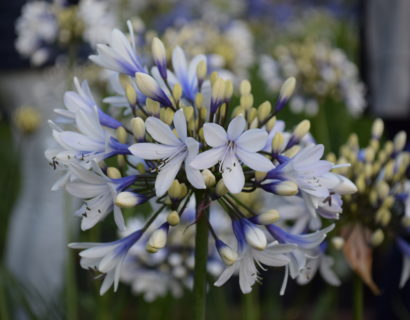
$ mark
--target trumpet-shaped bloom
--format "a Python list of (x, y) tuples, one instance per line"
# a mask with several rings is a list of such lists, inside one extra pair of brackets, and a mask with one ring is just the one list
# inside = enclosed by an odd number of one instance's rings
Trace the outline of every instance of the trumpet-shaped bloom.
[[(120, 208), (114, 204), (116, 198), (119, 192), (123, 191), (135, 182), (137, 178), (136, 176), (129, 176), (117, 179), (112, 179), (105, 176), (99, 167), (94, 163), (93, 168), (95, 171), (88, 170), (77, 164), (72, 163), (69, 167), (72, 174), (77, 180), (67, 182), (66, 187), (67, 191), (74, 196), (85, 200), (84, 204), (77, 210), (77, 214), (82, 216), (81, 226), (82, 230), (87, 230), (91, 228), (97, 223), (106, 217), (112, 211), (114, 211), (114, 219), (117, 225), (120, 229), (124, 229), (124, 220)], [(146, 200), (144, 196), (135, 194), (140, 204)]]
[(83, 81), (80, 85), (78, 78), (74, 78), (74, 84), (77, 91), (69, 91), (65, 93), (64, 98), (64, 103), (67, 110), (63, 109), (55, 109), (55, 112), (67, 118), (71, 119), (75, 119), (75, 116), (79, 110), (83, 111), (90, 114), (91, 117), (95, 107), (97, 111), (100, 123), (105, 126), (115, 129), (123, 125), (119, 121), (113, 118), (101, 110), (98, 106), (92, 94), (87, 81)]
[[(114, 29), (111, 34), (111, 40), (109, 45), (103, 44), (98, 44), (97, 49), (98, 55), (91, 55), (90, 58), (93, 62), (107, 69), (119, 72), (134, 77), (135, 73), (140, 72), (145, 72), (144, 68), (140, 60), (136, 54), (136, 49), (133, 40), (129, 41), (125, 35), (119, 29)], [(133, 38), (133, 34), (131, 32), (131, 39)]]
[(241, 163), (255, 170), (265, 172), (274, 168), (272, 162), (257, 152), (262, 149), (265, 145), (268, 134), (264, 129), (251, 129), (245, 131), (246, 125), (245, 119), (241, 116), (237, 116), (229, 124), (227, 131), (219, 125), (214, 123), (206, 123), (204, 126), (204, 135), (206, 143), (213, 148), (206, 151), (195, 157), (191, 164), (192, 168), (203, 169), (209, 168), (220, 162), (220, 170), (222, 173), (224, 183), (231, 193), (240, 193), (245, 183), (245, 179)]
[(160, 120), (154, 117), (150, 117), (145, 121), (146, 129), (153, 139), (160, 143), (139, 143), (132, 145), (129, 149), (131, 153), (143, 159), (150, 160), (162, 160), (155, 183), (155, 188), (157, 196), (161, 196), (166, 193), (179, 171), (183, 163), (185, 163), (184, 169), (189, 181), (195, 188), (204, 189), (205, 185), (200, 171), (190, 166), (191, 160), (198, 154), (199, 144), (195, 139), (187, 136), (187, 131), (186, 120), (182, 109), (175, 113), (173, 123), (178, 135), (178, 137), (173, 133), (170, 127)]
[(109, 131), (102, 127), (99, 121), (98, 113), (95, 107), (92, 112), (86, 112), (83, 110), (78, 110), (75, 117), (77, 127), (80, 132), (64, 131), (53, 126), (53, 136), (63, 149), (73, 152), (78, 159), (89, 161), (92, 160), (98, 161), (117, 154), (129, 154), (128, 145), (123, 144), (118, 142)]
[(85, 269), (93, 268), (100, 272), (105, 274), (105, 277), (100, 289), (100, 294), (103, 295), (114, 283), (114, 291), (118, 290), (117, 289), (123, 263), (130, 249), (141, 237), (143, 233), (143, 230), (138, 230), (126, 237), (116, 241), (108, 243), (71, 243), (68, 247), (75, 249), (86, 249), (80, 252), (81, 260), (81, 266)]

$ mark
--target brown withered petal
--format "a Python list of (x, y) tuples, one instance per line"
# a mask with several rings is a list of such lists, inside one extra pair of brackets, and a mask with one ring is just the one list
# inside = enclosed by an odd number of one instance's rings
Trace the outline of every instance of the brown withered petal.
[(372, 276), (372, 269), (373, 251), (369, 243), (369, 240), (371, 236), (370, 230), (359, 224), (355, 224), (354, 226), (347, 226), (342, 231), (342, 235), (345, 241), (343, 248), (343, 251), (346, 259), (351, 268), (360, 276), (363, 281), (372, 291), (375, 295), (379, 295), (381, 293), (379, 288), (375, 283)]

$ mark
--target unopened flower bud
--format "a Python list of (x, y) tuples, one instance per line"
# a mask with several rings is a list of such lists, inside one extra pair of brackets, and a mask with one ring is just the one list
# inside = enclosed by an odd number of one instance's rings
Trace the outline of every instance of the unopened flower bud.
[(237, 261), (238, 257), (238, 256), (237, 252), (233, 250), (229, 247), (225, 245), (226, 246), (222, 246), (218, 251), (223, 261), (227, 266), (231, 266), (232, 265)]
[(197, 76), (200, 81), (203, 81), (205, 78), (207, 74), (207, 65), (205, 60), (203, 60), (199, 62), (196, 69)]
[(340, 175), (338, 175), (339, 180), (340, 178), (340, 183), (332, 190), (336, 192), (336, 193), (344, 195), (348, 194), (352, 194), (356, 192), (358, 190), (356, 186), (352, 181), (345, 177)]
[(161, 227), (153, 232), (150, 237), (148, 241), (148, 246), (151, 248), (157, 249), (158, 250), (163, 248), (164, 247), (165, 247), (167, 240), (167, 231), (168, 231), (167, 227)]
[(300, 150), (302, 148), (298, 145), (295, 145), (285, 151), (283, 154), (284, 155), (290, 158), (294, 157)]
[(343, 238), (341, 237), (336, 236), (331, 239), (331, 242), (334, 248), (338, 250), (342, 249), (342, 246), (343, 248), (345, 242)]
[(145, 96), (149, 97), (154, 100), (157, 101), (166, 106), (171, 106), (172, 104), (168, 97), (165, 94), (159, 86), (155, 79), (149, 75), (145, 73), (137, 72), (136, 75), (136, 82), (139, 89)]
[(272, 152), (279, 154), (283, 150), (284, 142), (284, 138), (282, 133), (281, 132), (277, 132), (272, 140)]
[(180, 219), (179, 215), (177, 211), (172, 211), (168, 214), (167, 218), (167, 222), (172, 226), (175, 226), (179, 224), (180, 220)]
[(113, 167), (109, 167), (107, 170), (107, 176), (112, 179), (117, 179), (121, 178), (121, 174), (119, 170), (117, 168)]
[(269, 101), (265, 101), (259, 106), (258, 111), (258, 120), (261, 122), (265, 120), (267, 116), (271, 113), (272, 107), (270, 102)]
[(240, 104), (245, 110), (250, 108), (252, 107), (254, 102), (254, 98), (252, 94), (247, 94), (249, 95), (244, 95), (240, 97)]
[(137, 94), (135, 90), (131, 84), (129, 83), (127, 83), (125, 87), (125, 91), (128, 102), (131, 106), (135, 106), (137, 103)]
[(272, 209), (268, 211), (253, 217), (256, 223), (263, 225), (267, 225), (272, 224), (276, 222), (280, 219), (280, 215), (278, 211), (274, 209)]
[(224, 97), (225, 101), (229, 101), (231, 98), (233, 94), (233, 90), (234, 90), (232, 81), (230, 80), (225, 80), (225, 88)]
[(298, 188), (297, 184), (291, 181), (283, 181), (275, 185), (275, 193), (282, 196), (289, 196), (296, 195), (298, 192)]
[(135, 193), (127, 191), (123, 191), (125, 192), (120, 192), (117, 196), (115, 200), (115, 204), (119, 207), (124, 208), (131, 208), (135, 206), (141, 202), (140, 199)]
[(394, 150), (397, 152), (402, 151), (405, 146), (407, 137), (406, 132), (402, 131), (398, 132), (394, 138)]
[(298, 124), (294, 130), (293, 135), (299, 140), (300, 140), (309, 132), (310, 128), (310, 121), (308, 120), (303, 120)]
[(149, 98), (147, 98), (146, 101), (146, 106), (147, 112), (153, 115), (159, 115), (160, 111), (160, 106), (159, 102), (153, 100)]
[(382, 119), (378, 118), (373, 123), (371, 131), (372, 133), (372, 137), (376, 139), (378, 139), (382, 136), (384, 129), (384, 124)]
[(171, 199), (175, 199), (176, 200), (181, 199), (179, 198), (181, 191), (181, 186), (178, 180), (174, 180), (171, 185), (169, 189), (168, 190), (168, 194)]
[(206, 169), (202, 171), (202, 175), (204, 180), (204, 182), (207, 188), (210, 188), (214, 186), (216, 182), (216, 179), (214, 175), (210, 170)]
[(384, 234), (382, 230), (381, 229), (378, 229), (372, 234), (371, 238), (371, 242), (374, 247), (376, 247), (380, 245), (384, 240)]
[(141, 162), (137, 164), (136, 167), (136, 168), (140, 174), (142, 174), (146, 173), (146, 168), (144, 164), (144, 163)]
[(202, 93), (197, 93), (195, 96), (195, 102), (194, 100), (196, 108), (198, 109), (202, 107), (203, 107), (203, 97)]
[(194, 115), (194, 108), (191, 106), (186, 106), (188, 107), (184, 107), (183, 109), (186, 121), (190, 121)]
[(290, 77), (284, 82), (280, 90), (280, 100), (289, 100), (295, 89), (296, 84), (296, 80), (294, 77)]
[(276, 123), (276, 117), (272, 117), (266, 124), (266, 128), (268, 131), (272, 130), (272, 129)]
[(255, 180), (258, 182), (260, 182), (264, 180), (267, 174), (267, 172), (255, 171)]
[(263, 250), (266, 248), (267, 244), (267, 240), (265, 235), (262, 230), (252, 225), (247, 225), (244, 231), (246, 240), (249, 245), (258, 250)]
[(251, 85), (249, 81), (247, 80), (242, 80), (240, 84), (240, 93), (243, 97), (243, 95), (247, 95), (251, 93)]
[(175, 100), (178, 101), (181, 99), (182, 93), (182, 88), (180, 84), (178, 83), (176, 83), (173, 88), (172, 90), (172, 94)]
[(121, 126), (116, 129), (116, 134), (117, 140), (121, 143), (125, 143), (127, 139), (127, 134), (124, 128), (124, 127)]
[(138, 117), (131, 119), (130, 124), (131, 124), (131, 128), (134, 136), (138, 141), (143, 141), (145, 138), (145, 124), (143, 120), (139, 117)]

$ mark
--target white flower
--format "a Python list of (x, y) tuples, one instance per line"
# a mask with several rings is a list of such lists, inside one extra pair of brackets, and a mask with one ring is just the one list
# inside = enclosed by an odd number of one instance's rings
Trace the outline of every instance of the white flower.
[[(133, 39), (133, 35), (131, 32), (131, 44), (124, 34), (119, 29), (114, 29), (111, 34), (111, 39), (109, 45), (103, 44), (98, 44), (97, 49), (98, 55), (91, 55), (90, 58), (93, 62), (107, 69), (126, 74), (134, 78), (136, 72), (146, 72), (141, 62), (136, 54), (136, 49)], [(132, 26), (129, 30), (132, 31)]]
[(148, 160), (162, 160), (163, 164), (159, 167), (159, 171), (155, 183), (155, 187), (157, 196), (161, 196), (166, 193), (178, 173), (183, 162), (185, 162), (185, 172), (189, 181), (195, 188), (202, 189), (206, 188), (200, 171), (190, 166), (190, 161), (197, 155), (199, 148), (199, 143), (192, 138), (187, 136), (187, 130), (186, 121), (183, 110), (179, 110), (175, 113), (173, 123), (178, 134), (177, 138), (170, 128), (170, 127), (160, 120), (154, 117), (150, 117), (145, 121), (146, 129), (153, 139), (160, 143), (139, 143), (132, 145), (129, 149), (131, 153), (141, 158)]
[(246, 120), (241, 116), (236, 116), (230, 123), (226, 132), (224, 128), (217, 124), (213, 123), (208, 123), (204, 124), (204, 136), (207, 144), (213, 148), (200, 154), (191, 162), (191, 166), (198, 169), (205, 169), (214, 166), (219, 160), (224, 183), (231, 193), (239, 193), (245, 185), (245, 178), (240, 161), (249, 167), (255, 170), (265, 172), (274, 168), (273, 164), (266, 158), (256, 152), (262, 149), (265, 145), (268, 134), (264, 129), (251, 129), (244, 132), (246, 125)]
[[(114, 204), (117, 195), (131, 185), (137, 180), (136, 176), (129, 176), (117, 179), (111, 179), (104, 175), (98, 165), (94, 161), (93, 166), (94, 171), (88, 170), (77, 164), (71, 163), (68, 168), (76, 180), (67, 182), (66, 187), (67, 191), (74, 196), (85, 200), (84, 204), (77, 210), (77, 214), (82, 216), (81, 226), (82, 230), (87, 230), (91, 228), (97, 223), (106, 217), (112, 211), (114, 211), (114, 219), (119, 229), (124, 229), (124, 220), (120, 208)], [(137, 195), (140, 204), (147, 199), (141, 195)]]
[(279, 267), (281, 266), (285, 266), (291, 261), (286, 257), (285, 253), (289, 253), (295, 247), (292, 245), (283, 245), (276, 242), (272, 242), (263, 251), (252, 248), (251, 246), (245, 245), (239, 258), (233, 265), (227, 267), (222, 273), (214, 284), (216, 286), (220, 287), (234, 274), (239, 272), (239, 282), (241, 290), (244, 294), (251, 292), (253, 284), (258, 280), (258, 271), (257, 266), (263, 268), (262, 265)]
[(87, 269), (93, 268), (98, 270), (100, 272), (106, 274), (100, 289), (100, 295), (103, 295), (114, 283), (114, 291), (117, 290), (119, 280), (122, 266), (130, 248), (138, 241), (143, 233), (143, 230), (138, 230), (126, 237), (116, 241), (108, 243), (71, 243), (68, 247), (76, 249), (86, 249), (79, 254), (82, 258), (80, 262), (82, 268)]

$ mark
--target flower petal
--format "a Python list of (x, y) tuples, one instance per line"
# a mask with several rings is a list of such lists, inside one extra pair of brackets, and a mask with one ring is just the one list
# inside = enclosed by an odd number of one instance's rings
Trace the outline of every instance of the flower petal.
[(190, 162), (195, 158), (198, 153), (199, 149), (199, 143), (195, 140), (190, 137), (185, 140), (188, 150), (188, 154), (186, 159), (185, 160), (185, 169), (188, 180), (192, 185), (193, 186), (198, 189), (204, 189), (206, 188), (203, 177), (199, 170), (192, 167), (191, 168)]
[(169, 157), (178, 150), (175, 146), (166, 145), (151, 143), (137, 143), (129, 147), (129, 151), (134, 155), (143, 159), (150, 160), (164, 159)]
[(251, 129), (246, 131), (237, 139), (236, 144), (240, 147), (246, 150), (251, 152), (255, 152), (260, 150), (265, 146), (268, 135), (266, 131), (262, 129)]
[(236, 140), (246, 128), (246, 121), (243, 116), (238, 116), (231, 120), (231, 121), (228, 127), (227, 133), (228, 135), (229, 140)]
[(186, 152), (181, 153), (166, 164), (165, 166), (161, 168), (158, 174), (156, 179), (155, 184), (156, 195), (159, 197), (165, 194), (171, 185), (177, 174), (186, 156)]
[(227, 148), (223, 147), (216, 147), (218, 148), (213, 148), (197, 155), (190, 163), (190, 166), (196, 169), (205, 169), (213, 166), (220, 160), (221, 160)]
[(238, 160), (233, 152), (229, 152), (222, 164), (222, 171), (223, 169), (222, 175), (224, 183), (228, 190), (232, 193), (240, 193), (245, 183), (245, 179), (242, 168)]
[(187, 130), (186, 119), (182, 108), (175, 113), (173, 121), (174, 125), (174, 126), (178, 134), (180, 140), (185, 141), (185, 140), (187, 137)]
[(217, 124), (213, 123), (207, 123), (203, 125), (204, 132), (204, 136), (205, 140), (209, 146), (214, 147), (218, 147), (223, 145), (227, 143), (228, 141), (228, 137), (226, 132), (224, 128)]
[(172, 131), (169, 126), (160, 120), (154, 117), (150, 117), (145, 121), (146, 128), (148, 132), (152, 137), (156, 141), (166, 145), (170, 145), (175, 146), (181, 144), (181, 142), (175, 135)]
[(255, 152), (250, 152), (246, 151), (239, 147), (237, 148), (236, 149), (236, 154), (239, 159), (246, 165), (252, 169), (257, 171), (266, 172), (272, 170), (274, 167), (273, 163), (268, 159), (262, 155)]

